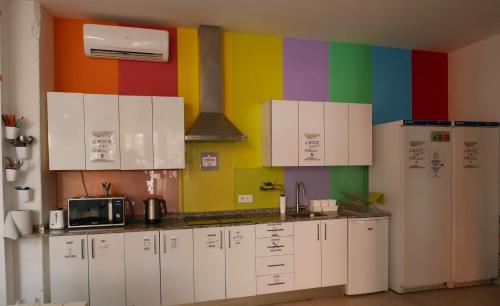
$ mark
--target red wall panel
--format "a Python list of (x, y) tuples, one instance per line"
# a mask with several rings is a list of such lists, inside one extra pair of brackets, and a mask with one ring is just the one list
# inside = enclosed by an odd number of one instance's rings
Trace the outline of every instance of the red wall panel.
[(119, 94), (126, 95), (139, 95), (162, 96), (178, 96), (178, 86), (177, 51), (177, 30), (173, 28), (152, 27), (131, 25), (127, 24), (119, 24), (125, 26), (131, 26), (145, 28), (150, 28), (166, 30), (169, 32), (169, 58), (168, 62), (147, 62), (123, 60), (119, 60)]
[(412, 53), (412, 116), (414, 120), (448, 120), (448, 57), (446, 53), (433, 52), (413, 50)]

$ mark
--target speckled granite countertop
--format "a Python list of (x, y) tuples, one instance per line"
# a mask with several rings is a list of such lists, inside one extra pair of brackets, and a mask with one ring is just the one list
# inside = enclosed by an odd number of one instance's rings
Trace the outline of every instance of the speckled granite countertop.
[(217, 212), (195, 213), (169, 213), (167, 217), (163, 219), (161, 223), (153, 224), (145, 224), (143, 220), (139, 217), (134, 221), (124, 226), (108, 227), (96, 227), (76, 229), (53, 230), (21, 236), (24, 238), (31, 238), (47, 236), (80, 235), (148, 231), (183, 229), (209, 227), (219, 227), (245, 225), (269, 223), (289, 222), (332, 219), (347, 218), (363, 218), (386, 217), (391, 215), (381, 210), (373, 208), (368, 212), (359, 212), (344, 210), (340, 210), (337, 212), (326, 212), (316, 216), (305, 214), (297, 216), (292, 214), (280, 215), (278, 209), (241, 210)]

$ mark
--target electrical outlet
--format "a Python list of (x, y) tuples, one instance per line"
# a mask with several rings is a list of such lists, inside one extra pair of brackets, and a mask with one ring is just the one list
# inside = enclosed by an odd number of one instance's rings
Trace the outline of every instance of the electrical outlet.
[(252, 194), (248, 194), (246, 195), (238, 195), (238, 203), (252, 203), (253, 201), (253, 196)]

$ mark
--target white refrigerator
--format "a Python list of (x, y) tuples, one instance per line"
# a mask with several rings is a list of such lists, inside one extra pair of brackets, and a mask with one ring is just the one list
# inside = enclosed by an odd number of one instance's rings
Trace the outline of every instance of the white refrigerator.
[(498, 277), (498, 227), (499, 205), (499, 149), (500, 143), (499, 128), (491, 123), (468, 122), (454, 121), (452, 128), (452, 151), (453, 155), (452, 182), (452, 270), (450, 286), (459, 287), (491, 282), (491, 279)]
[[(463, 209), (469, 209), (473, 206), (488, 206), (487, 210), (494, 214), (494, 209), (498, 209), (498, 198), (492, 199), (486, 205), (463, 200), (463, 193), (470, 192), (476, 194), (478, 190), (457, 187), (457, 178), (465, 175), (456, 170), (458, 166), (457, 157), (463, 158), (463, 140), (461, 147), (459, 141), (454, 139), (454, 133), (462, 133), (471, 129), (478, 129), (481, 136), (483, 129), (496, 132), (496, 140), (486, 141), (477, 136), (474, 141), (480, 142), (481, 152), (491, 150), (488, 154), (496, 155), (496, 174), (485, 167), (475, 169), (481, 177), (487, 172), (498, 181), (498, 127), (452, 127), (449, 121), (416, 121), (406, 120), (376, 125), (373, 130), (374, 150), (374, 162), (369, 171), (370, 191), (379, 191), (385, 194), (383, 208), (391, 213), (389, 259), (389, 287), (396, 292), (402, 293), (441, 288), (453, 285), (452, 272), (452, 258), (461, 258), (463, 264), (473, 265), (494, 254), (486, 246), (480, 251), (470, 251), (474, 256), (460, 256), (465, 252), (463, 244), (467, 241), (481, 241), (480, 245), (493, 244), (492, 249), (498, 246), (498, 241), (480, 228), (472, 236), (470, 231), (466, 230), (467, 240), (459, 230), (466, 229), (474, 223), (491, 223), (493, 218), (483, 219), (483, 213), (473, 214), (462, 220), (455, 219)], [(498, 193), (498, 185), (482, 183), (484, 193)], [(477, 270), (469, 276), (476, 278), (484, 275)], [(474, 201), (481, 201), (481, 195), (473, 195)], [(460, 197), (463, 204), (456, 204), (452, 201)], [(493, 223), (485, 227), (497, 227), (497, 218)], [(467, 184), (476, 179), (466, 178)], [(494, 182), (494, 178), (488, 178), (484, 181)], [(481, 163), (486, 155), (481, 153)], [(496, 266), (492, 271), (496, 272)]]

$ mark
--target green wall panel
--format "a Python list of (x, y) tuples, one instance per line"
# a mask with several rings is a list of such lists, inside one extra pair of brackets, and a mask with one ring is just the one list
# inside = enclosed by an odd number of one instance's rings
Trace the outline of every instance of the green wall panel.
[(330, 96), (332, 101), (342, 102), (365, 103), (370, 103), (372, 96), (372, 89), (371, 78), (372, 74), (371, 55), (371, 47), (366, 45), (348, 44), (331, 42), (329, 45), (330, 84)]
[[(360, 103), (371, 103), (372, 95), (372, 50), (370, 46), (363, 45), (330, 42), (329, 47), (330, 94), (331, 101), (341, 102)], [(343, 166), (330, 168), (332, 198), (337, 199), (343, 198), (342, 191), (355, 192), (368, 192), (368, 167), (364, 166)]]
[(338, 166), (334, 167), (331, 167), (330, 174), (331, 172), (332, 198), (338, 200), (344, 198), (341, 192), (361, 192), (366, 193), (368, 190), (368, 167), (364, 166)]

